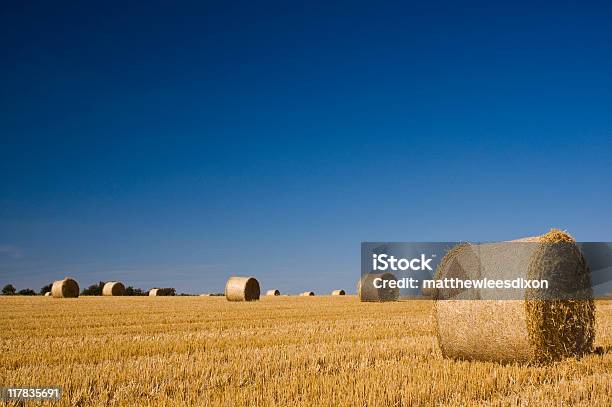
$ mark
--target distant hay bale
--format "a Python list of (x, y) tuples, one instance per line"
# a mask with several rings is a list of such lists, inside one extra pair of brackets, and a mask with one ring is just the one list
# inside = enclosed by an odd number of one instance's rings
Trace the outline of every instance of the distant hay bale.
[(421, 295), (425, 297), (434, 297), (436, 294), (436, 290), (435, 288), (427, 287), (422, 287), (421, 290)]
[(396, 277), (391, 273), (369, 273), (362, 276), (358, 283), (357, 289), (359, 298), (363, 302), (379, 302), (398, 301), (400, 292), (398, 288), (391, 288), (387, 286), (379, 288), (375, 286), (375, 280), (379, 278), (383, 281), (395, 281)]
[(250, 301), (259, 300), (260, 296), (260, 286), (258, 281), (253, 277), (245, 277), (233, 276), (228, 279), (225, 288), (225, 295), (228, 301)]
[(51, 291), (47, 292), (43, 295), (46, 296), (52, 296), (52, 295)]
[(315, 293), (312, 291), (308, 291), (301, 293), (300, 296), (315, 296)]
[(150, 290), (148, 295), (151, 296), (174, 296), (175, 294), (175, 289), (173, 288), (154, 288)]
[(271, 289), (273, 290), (268, 290), (266, 293), (267, 296), (278, 296), (280, 295), (280, 291), (276, 289)]
[[(552, 230), (543, 236), (502, 243), (477, 245), (465, 244), (458, 245), (446, 254), (437, 268), (434, 279), (454, 278), (485, 279), (523, 278), (530, 280), (548, 280), (551, 287), (555, 287), (556, 297), (547, 297), (543, 289), (529, 288), (507, 294), (503, 289), (493, 293), (485, 290), (435, 289), (433, 293), (438, 342), (443, 356), (458, 359), (506, 362), (544, 362), (582, 355), (591, 351), (594, 339), (595, 318), (589, 268), (574, 241), (567, 233), (556, 230)], [(566, 292), (569, 287), (577, 288), (580, 297), (564, 297), (558, 294)], [(530, 243), (520, 246), (511, 243)]]
[(346, 294), (344, 290), (340, 289), (341, 290), (333, 290), (331, 294), (333, 296), (344, 296)]
[(72, 278), (67, 277), (62, 280), (55, 281), (52, 286), (51, 295), (55, 298), (78, 298), (80, 289), (78, 283)]
[(108, 282), (104, 285), (102, 293), (103, 296), (121, 296), (125, 295), (125, 286), (120, 282), (114, 281), (112, 282)]

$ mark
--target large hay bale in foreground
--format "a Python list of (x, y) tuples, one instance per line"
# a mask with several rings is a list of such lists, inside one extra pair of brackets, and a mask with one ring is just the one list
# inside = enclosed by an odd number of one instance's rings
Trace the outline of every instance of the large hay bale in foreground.
[(395, 281), (396, 277), (391, 273), (369, 273), (362, 276), (358, 283), (357, 290), (358, 296), (362, 302), (380, 302), (397, 301), (399, 298), (400, 292), (399, 288), (391, 288), (387, 286), (378, 288), (374, 285), (376, 282), (375, 280), (379, 278), (384, 282), (389, 281)]
[(280, 291), (276, 289), (271, 289), (273, 290), (268, 290), (266, 293), (267, 296), (280, 296)]
[(259, 300), (260, 296), (260, 286), (257, 280), (253, 277), (245, 277), (233, 276), (228, 279), (225, 288), (225, 295), (228, 301), (250, 301)]
[(125, 295), (125, 286), (120, 282), (114, 281), (112, 282), (108, 282), (104, 285), (102, 293), (103, 296), (121, 296)]
[(78, 298), (80, 289), (78, 284), (74, 279), (67, 277), (65, 279), (56, 281), (53, 283), (51, 293), (54, 298)]
[[(550, 288), (545, 291), (540, 288), (527, 288), (523, 290), (482, 290), (437, 289), (434, 293), (438, 342), (443, 356), (460, 359), (506, 362), (542, 362), (558, 360), (566, 357), (579, 356), (591, 351), (593, 347), (595, 320), (589, 269), (583, 257), (571, 236), (557, 230), (552, 230), (548, 234), (538, 237), (503, 243), (478, 245), (462, 244), (447, 253), (436, 270), (435, 279), (453, 278), (472, 279), (511, 279), (519, 277), (529, 280), (548, 280)], [(564, 297), (560, 294), (571, 291), (577, 294)]]
[(312, 291), (308, 291), (301, 293), (300, 296), (315, 296), (315, 293)]
[(340, 289), (341, 290), (333, 290), (331, 294), (333, 296), (344, 296), (346, 294), (344, 290)]

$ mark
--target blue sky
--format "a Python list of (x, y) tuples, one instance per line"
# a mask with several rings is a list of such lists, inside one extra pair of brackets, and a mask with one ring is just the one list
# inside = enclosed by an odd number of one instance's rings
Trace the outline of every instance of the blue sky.
[(435, 2), (425, 4), (365, 3), (314, 4), (201, 2), (196, 4), (100, 5), (17, 4), (0, 6), (0, 139), (0, 283), (38, 289), (47, 282), (72, 274), (84, 286), (100, 280), (118, 279), (137, 287), (170, 286), (186, 292), (221, 291), (228, 274), (257, 275), (263, 287), (290, 292), (353, 289), (359, 276), (360, 241), (408, 241), (503, 240), (542, 233), (553, 227), (566, 229), (581, 241), (612, 241), (610, 158), (612, 143), (612, 10), (605, 3), (548, 5)]

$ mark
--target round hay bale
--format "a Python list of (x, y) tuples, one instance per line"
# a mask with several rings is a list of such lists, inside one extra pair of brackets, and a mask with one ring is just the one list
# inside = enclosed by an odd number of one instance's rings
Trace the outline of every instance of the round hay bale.
[(273, 290), (268, 290), (266, 293), (267, 296), (280, 296), (280, 291), (276, 289), (271, 289)]
[(158, 294), (160, 289), (156, 288), (154, 288), (150, 290), (148, 294), (150, 296), (157, 296), (161, 294)]
[(51, 295), (55, 298), (78, 298), (80, 289), (78, 283), (72, 278), (67, 277), (62, 280), (55, 281), (52, 286)]
[(426, 287), (422, 287), (421, 290), (421, 295), (425, 297), (435, 297), (436, 295), (436, 289), (434, 288)]
[(50, 296), (48, 297), (52, 296), (52, 294), (50, 290), (49, 292), (47, 292), (43, 295), (46, 296)]
[[(505, 279), (522, 278), (530, 280), (548, 280), (556, 295), (549, 296), (550, 290), (530, 288), (523, 290), (480, 290), (436, 289), (434, 297), (435, 301), (434, 312), (436, 321), (438, 342), (443, 356), (458, 359), (504, 362), (547, 362), (585, 354), (593, 349), (595, 318), (589, 268), (574, 241), (567, 233), (556, 230), (552, 230), (543, 236), (521, 239), (510, 242), (477, 245), (465, 244), (458, 245), (447, 253), (436, 270), (434, 279), (455, 278), (478, 279)], [(565, 297), (561, 295), (569, 287), (578, 289), (579, 297)]]
[(301, 293), (300, 296), (315, 296), (315, 293), (311, 291), (308, 291)]
[(102, 293), (103, 296), (121, 296), (125, 295), (125, 286), (120, 282), (115, 282), (108, 282), (104, 285)]
[(341, 290), (333, 290), (331, 294), (333, 296), (344, 296), (346, 294), (344, 290), (340, 289)]
[(225, 295), (228, 301), (250, 301), (259, 300), (260, 296), (260, 286), (257, 280), (253, 277), (243, 277), (233, 276), (228, 279), (225, 288)]
[(399, 288), (394, 288), (384, 287), (378, 288), (374, 286), (375, 280), (380, 277), (384, 281), (396, 280), (396, 277), (391, 273), (370, 273), (363, 275), (358, 284), (358, 296), (362, 302), (377, 302), (398, 301), (400, 292)]

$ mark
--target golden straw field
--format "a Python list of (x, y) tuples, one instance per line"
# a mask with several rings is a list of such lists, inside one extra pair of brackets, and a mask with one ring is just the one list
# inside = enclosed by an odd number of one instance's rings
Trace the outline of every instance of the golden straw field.
[(83, 297), (76, 299), (57, 299), (45, 297), (0, 297), (0, 386), (61, 386), (63, 390), (61, 405), (240, 405), (384, 406), (427, 405), (609, 405), (612, 392), (612, 301), (597, 301), (597, 354), (544, 366), (458, 361), (441, 358), (436, 342), (430, 301), (406, 301), (391, 303), (360, 303), (355, 296), (335, 297), (282, 297), (263, 297), (259, 302), (228, 302), (222, 297)]

